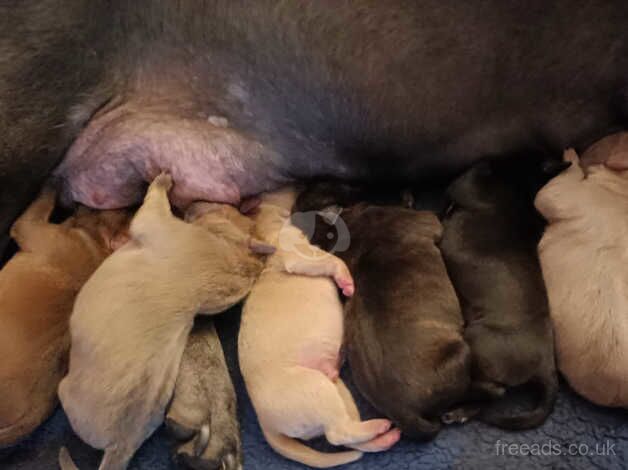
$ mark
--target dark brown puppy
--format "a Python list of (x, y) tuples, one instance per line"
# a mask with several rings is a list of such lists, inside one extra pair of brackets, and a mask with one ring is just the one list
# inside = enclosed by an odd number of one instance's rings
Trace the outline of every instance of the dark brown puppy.
[[(554, 356), (552, 327), (550, 323), (547, 298), (536, 250), (545, 223), (532, 205), (534, 196), (544, 183), (564, 167), (562, 162), (529, 157), (525, 159), (488, 160), (478, 164), (454, 181), (447, 191), (452, 204), (443, 222), (444, 232), (440, 247), (452, 281), (458, 293), (466, 323), (465, 337), (472, 351), (474, 381), (469, 398), (478, 402), (453, 411), (443, 417), (444, 422), (464, 421), (479, 412), (479, 418), (488, 423), (507, 429), (526, 429), (542, 424), (553, 408), (558, 387)], [(533, 410), (510, 415), (504, 414), (493, 400), (502, 396), (508, 388), (524, 384), (535, 385), (540, 392), (540, 400)]]
[[(379, 410), (389, 416), (406, 436), (418, 439), (432, 439), (440, 429), (440, 415), (464, 396), (470, 381), (470, 352), (462, 336), (463, 322), (458, 302), (436, 243), (441, 235), (441, 226), (434, 214), (397, 207), (381, 207), (359, 203), (344, 210), (336, 222), (338, 233), (348, 229), (350, 240), (347, 250), (334, 252), (346, 262), (354, 278), (357, 290), (345, 307), (346, 349), (354, 380), (362, 394)], [(311, 241), (332, 252), (337, 241), (327, 236), (331, 228), (324, 225), (332, 219), (316, 216), (318, 222)], [(320, 199), (329, 202), (329, 187), (314, 187), (303, 194), (301, 201), (306, 201), (310, 209), (317, 191), (321, 190)], [(297, 201), (297, 209), (305, 207)]]

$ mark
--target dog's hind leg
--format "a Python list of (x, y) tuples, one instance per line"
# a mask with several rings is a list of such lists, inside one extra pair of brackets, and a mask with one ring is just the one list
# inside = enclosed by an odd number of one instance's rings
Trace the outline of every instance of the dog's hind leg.
[[(364, 452), (379, 452), (387, 450), (393, 446), (400, 438), (401, 432), (397, 429), (392, 429), (369, 441), (362, 443), (350, 445), (351, 448)], [(345, 407), (351, 418), (357, 421), (361, 420), (359, 411), (351, 393), (344, 383), (341, 379), (337, 379), (335, 384), (344, 403)]]

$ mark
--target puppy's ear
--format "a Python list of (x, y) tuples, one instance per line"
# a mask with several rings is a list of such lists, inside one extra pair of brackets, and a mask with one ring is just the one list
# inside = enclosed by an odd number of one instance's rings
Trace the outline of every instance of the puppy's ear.
[(216, 203), (201, 201), (196, 201), (189, 205), (185, 211), (184, 218), (186, 222), (190, 223), (197, 219), (203, 215), (212, 212), (217, 212), (225, 210), (225, 204), (220, 203)]
[(257, 208), (261, 203), (261, 198), (258, 196), (253, 196), (243, 200), (240, 205), (239, 209), (242, 214), (250, 214), (257, 209)]
[(249, 247), (252, 252), (258, 254), (268, 255), (272, 254), (276, 251), (276, 247), (261, 240), (253, 237), (249, 238)]

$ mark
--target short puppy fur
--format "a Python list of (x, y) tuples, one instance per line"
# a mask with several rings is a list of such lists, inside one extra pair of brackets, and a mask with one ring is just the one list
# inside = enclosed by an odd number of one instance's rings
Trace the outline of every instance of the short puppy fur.
[(242, 467), (242, 457), (240, 435), (237, 413), (236, 393), (230, 378), (221, 344), (212, 320), (199, 315), (196, 319), (183, 353), (172, 399), (166, 417), (166, 424), (171, 433), (180, 443), (176, 451), (176, 459), (190, 468), (208, 469), (236, 469)]
[(0, 447), (12, 445), (29, 434), (50, 415), (57, 403), (57, 387), (67, 369), (68, 353), (70, 344), (69, 319), (75, 298), (82, 285), (112, 250), (117, 236), (123, 231), (131, 216), (124, 211), (92, 211), (83, 207), (61, 224), (53, 224), (48, 221), (55, 205), (55, 191), (46, 188), (39, 197), (12, 226), (11, 234), (20, 249), (0, 272), (0, 405)]
[[(187, 223), (172, 216), (167, 194), (172, 184), (171, 178), (163, 173), (150, 185), (143, 204), (130, 224), (130, 241), (106, 260), (83, 287), (77, 298), (70, 322), (72, 344), (69, 371), (59, 386), (59, 396), (74, 431), (91, 446), (106, 451), (99, 470), (124, 470), (139, 445), (163, 422), (165, 409), (173, 393), (181, 359), (195, 315), (221, 312), (244, 299), (264, 265), (250, 249), (251, 234), (242, 229), (247, 219), (234, 208), (223, 205), (200, 203), (191, 208)], [(67, 453), (62, 451), (60, 461), (62, 468), (74, 468)]]
[[(301, 231), (289, 222), (290, 214), (296, 195), (292, 187), (280, 191), (263, 195), (255, 220), (258, 232), (266, 242), (276, 245), (277, 251), (269, 257), (267, 264), (244, 305), (238, 344), (240, 365), (244, 380), (265, 437), (273, 449), (285, 457), (313, 467), (323, 468), (352, 462), (361, 457), (363, 451), (378, 451), (390, 448), (399, 438), (399, 430), (390, 430), (391, 422), (382, 418), (362, 422), (352, 396), (339, 377), (340, 350), (343, 337), (343, 321), (342, 306), (332, 277), (347, 296), (353, 293), (353, 281), (343, 261), (311, 245)], [(296, 439), (309, 439), (323, 434), (331, 444), (348, 446), (357, 449), (335, 453), (322, 453), (307, 446)]]
[[(507, 429), (524, 429), (540, 426), (552, 411), (558, 388), (551, 327), (547, 297), (536, 250), (544, 225), (533, 205), (533, 197), (541, 186), (564, 167), (561, 161), (531, 156), (525, 156), (483, 161), (473, 167), (453, 182), (448, 189), (451, 206), (443, 221), (444, 231), (440, 246), (449, 274), (460, 299), (466, 324), (465, 337), (471, 349), (473, 382), (469, 397), (471, 403), (444, 415), (444, 422), (464, 421), (479, 412), (479, 418), (487, 423)], [(538, 391), (539, 399), (535, 409), (509, 413), (496, 401), (510, 388), (525, 384)]]
[[(563, 158), (572, 165), (548, 183), (537, 195), (535, 205), (549, 223), (538, 248), (549, 298), (551, 317), (555, 331), (558, 367), (570, 384), (577, 392), (595, 403), (606, 406), (628, 407), (628, 270), (626, 261), (628, 238), (628, 138), (617, 141), (612, 135), (591, 148), (596, 152), (596, 162), (583, 171), (575, 151), (567, 150)], [(618, 145), (607, 145), (613, 141)]]
[[(380, 411), (391, 418), (407, 437), (424, 440), (433, 438), (441, 428), (441, 415), (464, 397), (470, 384), (470, 351), (463, 338), (463, 318), (457, 298), (436, 243), (441, 239), (442, 227), (434, 213), (395, 207), (383, 207), (361, 203), (343, 209), (339, 216), (345, 225), (350, 241), (347, 249), (335, 254), (347, 263), (356, 283), (356, 294), (345, 303), (346, 350), (354, 381), (361, 393)], [(333, 186), (313, 185), (300, 195), (296, 205), (296, 211), (347, 201), (341, 196), (335, 199)], [(339, 223), (328, 217), (319, 217), (312, 239), (313, 243), (327, 250), (333, 249), (335, 242), (330, 222)]]

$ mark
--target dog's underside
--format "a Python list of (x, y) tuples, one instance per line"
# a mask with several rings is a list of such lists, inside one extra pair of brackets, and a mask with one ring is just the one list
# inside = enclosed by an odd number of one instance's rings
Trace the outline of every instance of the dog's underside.
[[(240, 0), (131, 2), (95, 0), (6, 1), (0, 7), (0, 230), (3, 247), (10, 222), (21, 212), (66, 153), (73, 166), (63, 176), (70, 196), (100, 207), (122, 205), (138, 198), (140, 183), (159, 170), (180, 163), (179, 179), (190, 181), (187, 193), (174, 196), (232, 202), (288, 180), (330, 175), (352, 180), (415, 180), (458, 169), (483, 156), (505, 154), (525, 148), (545, 148), (556, 151), (568, 146), (581, 147), (623, 124), (628, 76), (628, 4), (622, 0), (486, 1), (479, 4), (432, 0), (379, 2), (372, 0), (345, 0), (339, 3), (259, 0), (253, 4)], [(91, 161), (103, 168), (100, 158), (111, 162), (110, 171), (82, 182)], [(207, 174), (202, 187), (195, 186), (194, 174)], [(91, 194), (81, 192), (96, 185)]]

